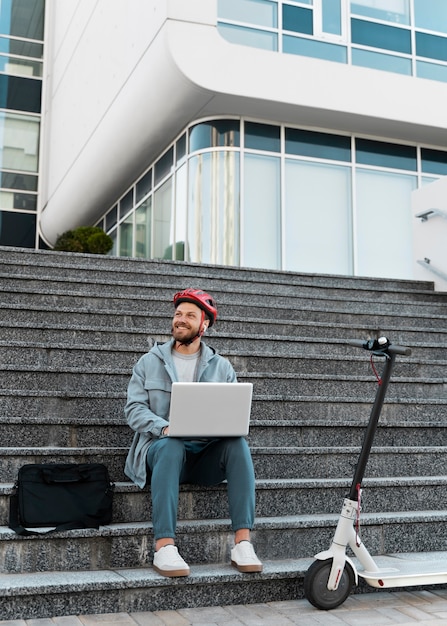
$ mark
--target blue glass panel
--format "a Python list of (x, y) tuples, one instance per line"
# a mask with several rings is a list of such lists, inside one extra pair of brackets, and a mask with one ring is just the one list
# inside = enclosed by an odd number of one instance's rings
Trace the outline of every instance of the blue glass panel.
[(431, 35), (424, 33), (416, 32), (416, 52), (417, 56), (430, 58), (447, 61), (447, 39), (446, 37)]
[(226, 24), (218, 24), (218, 31), (222, 37), (231, 43), (242, 45), (273, 51), (278, 51), (278, 37), (276, 33)]
[(280, 127), (270, 125), (251, 122), (245, 122), (245, 147), (252, 149), (276, 152), (280, 152)]
[(215, 121), (200, 123), (190, 129), (190, 135), (189, 139), (190, 143), (189, 152), (193, 152), (199, 150), (211, 147), (239, 147), (240, 143), (240, 124), (239, 120), (215, 120)]
[(447, 152), (443, 151), (430, 149), (426, 148), (421, 148), (421, 162), (422, 172), (440, 175), (447, 175)]
[(446, 0), (414, 0), (415, 27), (418, 28), (430, 30), (447, 33), (447, 4)]
[(31, 79), (5, 75), (0, 74), (0, 108), (39, 113), (41, 109), (41, 94), (42, 84), (41, 80)]
[(341, 36), (341, 0), (322, 0), (322, 28), (323, 32)]
[(287, 5), (283, 5), (283, 29), (286, 30), (306, 34), (313, 35), (313, 11), (309, 9)]
[(356, 19), (352, 19), (351, 24), (351, 29), (352, 43), (378, 48), (390, 50), (403, 53), (411, 54), (411, 35), (410, 31), (404, 28), (398, 28), (391, 26)]
[(351, 138), (346, 136), (333, 135), (325, 133), (316, 132), (297, 129), (286, 128), (285, 133), (285, 150), (287, 154), (291, 154), (332, 160), (351, 162)]
[(360, 164), (375, 165), (375, 166), (416, 171), (417, 165), (416, 147), (388, 143), (363, 139), (356, 139), (356, 162)]
[(4, 34), (9, 34), (18, 37), (23, 37), (29, 39), (43, 40), (44, 4), (44, 0), (2, 0), (0, 3), (0, 32)]
[(344, 63), (347, 63), (347, 52), (345, 46), (323, 42), (311, 39), (303, 39), (296, 37), (285, 35), (283, 37), (283, 52), (286, 53), (305, 56)]
[(276, 28), (278, 24), (277, 13), (277, 3), (270, 0), (218, 0), (218, 17), (222, 19), (226, 19), (239, 22), (243, 22), (268, 27)]
[(381, 53), (352, 48), (352, 64), (354, 65), (387, 71), (407, 75), (412, 75), (412, 64), (410, 58), (393, 56)]
[(431, 63), (419, 61), (416, 61), (416, 75), (421, 78), (443, 82), (447, 82), (447, 65), (440, 65), (435, 63)]
[[(391, 3), (386, 1), (381, 3), (379, 7), (376, 0), (363, 1), (359, 3), (353, 0), (351, 2), (351, 13), (354, 15), (360, 15), (383, 21), (391, 22), (400, 24), (409, 25), (410, 23), (410, 4), (409, 0), (401, 0), (398, 2)], [(426, 5), (428, 0), (421, 0)], [(440, 0), (443, 2), (446, 0)]]

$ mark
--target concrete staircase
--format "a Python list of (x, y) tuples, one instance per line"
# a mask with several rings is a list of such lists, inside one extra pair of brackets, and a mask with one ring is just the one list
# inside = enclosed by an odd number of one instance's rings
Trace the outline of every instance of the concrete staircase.
[[(300, 598), (303, 576), (314, 554), (329, 547), (343, 500), (347, 494), (377, 383), (366, 352), (346, 346), (345, 339), (387, 335), (393, 342), (412, 347), (412, 356), (398, 359), (364, 483), (362, 537), (371, 553), (447, 550), (447, 388), (447, 294), (434, 292), (432, 283), (292, 273), (0, 248), (0, 425), (0, 620), (77, 614), (151, 610)], [(224, 484), (207, 490), (188, 485), (181, 488), (178, 545), (193, 571), (188, 579), (164, 579), (153, 572), (150, 499), (148, 489), (141, 491), (127, 481), (122, 469), (132, 434), (122, 414), (132, 366), (153, 340), (168, 339), (174, 291), (196, 285), (213, 293), (219, 305), (219, 321), (206, 341), (231, 360), (241, 380), (255, 384), (250, 441), (257, 478), (257, 525), (252, 537), (265, 566), (263, 574), (241, 575), (228, 564), (232, 542)], [(9, 499), (19, 467), (26, 462), (105, 462), (116, 485), (113, 524), (98, 530), (76, 530), (44, 536), (20, 538), (7, 528)]]

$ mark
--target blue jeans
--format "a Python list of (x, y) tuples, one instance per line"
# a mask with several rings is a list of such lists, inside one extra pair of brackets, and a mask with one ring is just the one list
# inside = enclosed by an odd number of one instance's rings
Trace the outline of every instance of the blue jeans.
[(254, 521), (255, 501), (255, 480), (253, 464), (248, 445), (245, 439), (241, 437), (216, 439), (204, 442), (191, 441), (178, 438), (164, 437), (153, 442), (148, 450), (147, 461), (151, 476), (152, 516), (155, 541), (161, 538), (175, 538), (178, 506), (179, 484), (184, 483), (203, 485), (216, 485), (227, 479), (230, 517), (234, 531), (244, 528), (252, 529)]

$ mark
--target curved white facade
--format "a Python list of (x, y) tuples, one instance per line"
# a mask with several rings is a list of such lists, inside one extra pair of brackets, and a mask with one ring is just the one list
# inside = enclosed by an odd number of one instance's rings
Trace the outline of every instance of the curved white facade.
[(65, 0), (61, 3), (49, 3), (49, 75), (46, 93), (43, 145), (46, 167), (42, 174), (40, 225), (42, 236), (51, 245), (60, 233), (78, 225), (95, 222), (188, 124), (208, 116), (237, 116), (334, 132), (354, 133), (379, 140), (415, 143), (441, 149), (447, 148), (446, 83), (300, 56), (269, 51), (228, 43), (217, 31), (217, 0), (199, 0), (189, 3), (179, 0), (133, 0), (129, 3), (118, 0), (101, 0), (95, 3)]

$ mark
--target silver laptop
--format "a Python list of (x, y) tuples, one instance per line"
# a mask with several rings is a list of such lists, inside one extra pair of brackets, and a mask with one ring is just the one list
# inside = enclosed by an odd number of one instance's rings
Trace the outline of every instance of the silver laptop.
[(212, 382), (202, 383), (190, 383), (174, 382), (172, 386), (169, 422), (169, 436), (194, 438), (244, 436), (248, 435), (252, 398), (252, 383), (216, 383)]

